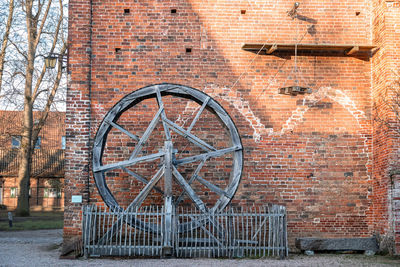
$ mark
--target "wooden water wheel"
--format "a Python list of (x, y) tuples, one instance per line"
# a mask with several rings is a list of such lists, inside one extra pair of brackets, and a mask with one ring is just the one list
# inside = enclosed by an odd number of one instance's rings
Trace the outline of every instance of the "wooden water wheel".
[[(162, 197), (167, 211), (178, 207), (186, 196), (186, 203), (191, 201), (198, 210), (203, 213), (210, 211), (217, 212), (223, 209), (232, 199), (238, 187), (241, 178), (243, 162), (242, 145), (238, 131), (229, 115), (213, 98), (202, 92), (186, 86), (171, 84), (161, 84), (148, 86), (135, 91), (126, 96), (111, 108), (104, 118), (98, 129), (93, 146), (93, 174), (99, 193), (106, 204), (113, 210), (121, 211), (140, 207), (151, 194), (157, 194)], [(118, 186), (116, 181), (109, 179), (108, 175), (128, 178), (119, 179), (122, 183), (129, 178), (142, 185), (134, 194), (129, 201), (129, 205), (121, 206), (118, 199), (115, 195), (125, 187)], [(147, 222), (132, 220), (129, 224), (142, 229), (152, 231), (158, 231), (159, 227)], [(179, 125), (179, 119), (186, 113), (187, 121), (191, 121), (189, 126)], [(219, 174), (216, 178), (212, 175), (225, 168), (229, 169), (225, 176)], [(214, 203), (206, 203), (211, 194), (216, 196)], [(116, 136), (123, 136), (127, 141), (118, 143), (121, 138), (111, 137), (112, 133)], [(179, 231), (185, 231), (189, 229), (188, 225), (182, 225)], [(124, 151), (123, 155), (113, 156), (113, 152)], [(225, 133), (224, 141), (216, 135), (220, 133)], [(216, 162), (208, 170), (206, 164)], [(141, 129), (134, 132), (137, 125), (142, 125)], [(139, 174), (140, 169), (149, 176)], [(191, 167), (191, 172), (186, 172), (185, 168)], [(131, 196), (133, 192), (126, 192), (127, 196)], [(199, 174), (205, 169), (204, 177)], [(194, 188), (195, 183), (198, 184), (199, 189)], [(151, 110), (140, 110), (145, 107)], [(113, 181), (110, 189), (109, 181)], [(187, 142), (188, 149), (183, 145)], [(121, 197), (124, 201), (128, 197)], [(144, 118), (150, 118), (147, 122)], [(208, 180), (208, 176), (214, 179)]]

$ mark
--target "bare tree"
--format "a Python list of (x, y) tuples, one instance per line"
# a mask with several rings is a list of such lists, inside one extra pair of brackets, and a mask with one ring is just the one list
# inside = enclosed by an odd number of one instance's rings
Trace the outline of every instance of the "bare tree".
[[(2, 104), (22, 111), (21, 147), (19, 152), (20, 162), (17, 179), (19, 187), (18, 203), (16, 213), (21, 216), (29, 216), (29, 192), (32, 156), (36, 142), (51, 109), (56, 107), (57, 94), (63, 86), (63, 58), (67, 50), (67, 43), (66, 39), (67, 29), (66, 17), (64, 16), (65, 6), (62, 0), (16, 0), (14, 8), (14, 18), (11, 23), (8, 41), (11, 45), (10, 51), (5, 58), (7, 63), (2, 70), (2, 79), (5, 83), (0, 94)], [(56, 53), (59, 57), (58, 65), (55, 71), (47, 71), (44, 61), (45, 57)], [(40, 116), (34, 123), (33, 118), (33, 111), (40, 111)]]

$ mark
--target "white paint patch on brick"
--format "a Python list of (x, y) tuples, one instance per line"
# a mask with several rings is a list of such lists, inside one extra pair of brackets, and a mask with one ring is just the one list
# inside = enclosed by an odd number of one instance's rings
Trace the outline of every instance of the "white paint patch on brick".
[(335, 90), (335, 93), (330, 93), (330, 91), (328, 87), (327, 96), (327, 97), (338, 103), (344, 107), (357, 121), (360, 127), (360, 120), (362, 120), (366, 119), (366, 117), (364, 111), (357, 109), (356, 105), (352, 99), (346, 95), (343, 91), (339, 90)]
[[(333, 101), (341, 105), (345, 109), (356, 119), (357, 123), (361, 130), (360, 135), (364, 143), (364, 147), (362, 152), (366, 154), (367, 158), (366, 167), (371, 165), (372, 162), (369, 150), (368, 137), (365, 133), (361, 121), (367, 119), (367, 118), (363, 110), (358, 109), (354, 101), (347, 95), (342, 91), (338, 89), (334, 90), (330, 87), (321, 87), (318, 91), (304, 97), (303, 102), (303, 106), (298, 107), (297, 109), (292, 112), (292, 116), (286, 121), (281, 130), (277, 135), (282, 135), (289, 131), (292, 131), (297, 125), (303, 121), (304, 115), (311, 107), (319, 102), (325, 98), (328, 98)], [(368, 179), (372, 179), (371, 178), (370, 172), (367, 172)]]
[(262, 121), (254, 113), (250, 107), (250, 103), (241, 97), (240, 92), (232, 90), (226, 87), (219, 87), (213, 84), (207, 85), (203, 90), (212, 97), (220, 97), (231, 104), (238, 112), (242, 114), (253, 130), (253, 138), (255, 142), (259, 142), (261, 140), (261, 136), (265, 134), (269, 134), (272, 129), (266, 128), (264, 124), (260, 122)]
[[(358, 109), (354, 101), (342, 91), (338, 89), (334, 90), (330, 87), (323, 87), (309, 95), (305, 96), (303, 100), (303, 105), (295, 109), (292, 114), (283, 125), (281, 131), (276, 133), (275, 134), (273, 128), (266, 128), (259, 118), (253, 112), (248, 101), (244, 100), (241, 96), (240, 92), (231, 90), (230, 88), (218, 86), (214, 84), (209, 84), (204, 87), (203, 91), (213, 97), (219, 97), (230, 103), (236, 110), (242, 114), (253, 130), (253, 138), (255, 142), (259, 142), (263, 135), (282, 135), (290, 131), (293, 131), (296, 126), (303, 121), (305, 113), (314, 105), (325, 98), (328, 98), (339, 104), (349, 112), (356, 120), (359, 126), (361, 127), (360, 121), (366, 119), (365, 113), (361, 110)], [(196, 113), (200, 106), (192, 102), (188, 102), (183, 113), (184, 114), (191, 114), (191, 116), (179, 116), (176, 121), (181, 125), (185, 125)], [(365, 140), (365, 146), (367, 146), (367, 140)]]
[(365, 113), (361, 110), (359, 110), (353, 100), (342, 91), (338, 89), (334, 90), (330, 87), (321, 87), (318, 91), (304, 97), (303, 102), (303, 106), (298, 107), (297, 109), (292, 112), (292, 116), (286, 121), (282, 128), (280, 132), (281, 135), (289, 131), (293, 131), (296, 126), (303, 121), (304, 115), (310, 108), (312, 106), (316, 104), (325, 98), (328, 98), (333, 101), (339, 104), (351, 114), (356, 120), (360, 128), (361, 127), (360, 120), (365, 120), (366, 118)]
[(286, 132), (293, 131), (297, 124), (303, 121), (303, 117), (305, 113), (309, 110), (309, 107), (307, 106), (300, 106), (302, 107), (298, 107), (295, 111), (292, 112), (292, 116), (286, 121), (282, 128), (280, 132), (280, 135), (282, 135), (286, 133)]
[[(245, 100), (241, 97), (239, 92), (231, 90), (230, 88), (224, 87), (220, 87), (214, 84), (209, 84), (204, 87), (203, 91), (209, 95), (214, 98), (219, 97), (226, 101), (236, 109), (248, 122), (250, 126), (253, 130), (253, 139), (256, 143), (260, 141), (262, 135), (268, 135), (274, 129), (266, 128), (265, 126), (261, 121), (254, 113), (250, 107), (249, 102)], [(196, 113), (200, 108), (200, 106), (190, 100), (187, 104), (182, 114), (192, 114), (190, 115), (180, 115), (176, 121), (176, 123), (182, 126), (188, 125), (192, 122), (188, 119), (193, 119)]]
[(186, 124), (189, 124), (187, 125), (188, 127), (194, 118), (196, 113), (202, 107), (193, 101), (188, 101), (182, 114), (179, 114), (177, 120), (176, 118), (175, 123), (179, 125), (183, 128), (185, 128)]

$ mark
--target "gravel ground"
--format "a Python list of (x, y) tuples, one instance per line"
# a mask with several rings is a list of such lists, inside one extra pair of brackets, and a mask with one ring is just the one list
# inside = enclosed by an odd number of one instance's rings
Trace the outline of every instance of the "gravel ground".
[(0, 232), (0, 266), (94, 266), (98, 267), (103, 266), (147, 266), (151, 267), (174, 266), (188, 266), (192, 267), (199, 266), (215, 266), (219, 267), (246, 266), (331, 266), (400, 266), (400, 261), (390, 257), (374, 256), (366, 256), (358, 254), (317, 254), (313, 256), (297, 255), (292, 255), (286, 260), (260, 259), (243, 259), (237, 260), (215, 259), (91, 259), (63, 260), (59, 259), (60, 251), (60, 247), (62, 240), (62, 230), (38, 230), (34, 231)]

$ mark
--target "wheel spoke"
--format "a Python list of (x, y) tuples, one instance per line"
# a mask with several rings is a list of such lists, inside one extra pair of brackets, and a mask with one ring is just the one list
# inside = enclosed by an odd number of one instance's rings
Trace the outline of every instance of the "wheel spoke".
[(194, 156), (184, 158), (176, 160), (175, 165), (179, 166), (180, 165), (186, 164), (202, 160), (209, 158), (218, 157), (231, 152), (237, 151), (242, 149), (242, 147), (240, 146), (232, 146), (234, 147), (226, 148), (201, 154)]
[(164, 104), (163, 105), (161, 94), (157, 85), (155, 88), (155, 90), (157, 98), (157, 102), (159, 106), (160, 109), (162, 109), (161, 115), (162, 121), (163, 126), (166, 137), (166, 140), (169, 141), (171, 140), (171, 137), (169, 129), (165, 123), (165, 121), (167, 118), (165, 113)]
[(123, 161), (109, 164), (101, 166), (95, 167), (93, 168), (93, 172), (97, 172), (102, 171), (104, 172), (109, 170), (121, 168), (134, 165), (135, 164), (141, 162), (145, 162), (154, 160), (162, 157), (166, 153), (162, 152), (145, 156)]
[(201, 107), (197, 113), (191, 124), (187, 130), (187, 132), (190, 132), (199, 118), (204, 109), (208, 103), (208, 102), (210, 99), (210, 97), (207, 97), (205, 101), (203, 103)]
[(147, 196), (151, 190), (152, 189), (153, 189), (155, 185), (160, 179), (164, 173), (164, 169), (163, 167), (158, 170), (158, 171), (151, 179), (146, 185), (144, 188), (137, 196), (129, 205), (126, 210), (133, 209), (141, 205), (141, 204)]
[(199, 210), (204, 213), (208, 210), (207, 209), (204, 203), (200, 198), (194, 191), (184, 178), (178, 171), (174, 165), (173, 168), (173, 172), (174, 176), (179, 184), (180, 184), (187, 193), (194, 203)]
[(130, 157), (130, 161), (131, 160), (137, 156), (140, 152), (144, 144), (148, 139), (150, 135), (154, 129), (159, 119), (160, 115), (162, 112), (163, 108), (159, 108), (159, 109), (155, 116), (152, 120), (142, 136), (135, 147), (135, 148)]
[(212, 191), (216, 193), (221, 196), (226, 196), (227, 198), (228, 194), (226, 192), (217, 186), (211, 183), (203, 178), (199, 176), (197, 176), (197, 180)]
[(106, 123), (110, 124), (110, 125), (124, 133), (133, 139), (137, 141), (141, 140), (140, 139), (139, 137), (131, 133), (118, 124), (108, 120), (105, 120)]
[[(145, 184), (147, 184), (150, 182), (147, 179), (140, 175), (124, 167), (122, 169), (129, 174), (135, 178), (139, 181)], [(164, 193), (159, 187), (155, 186), (154, 185), (154, 189), (159, 192), (159, 193), (164, 194)]]
[[(198, 177), (198, 174), (204, 165), (206, 161), (206, 159), (204, 159), (197, 167), (196, 169), (192, 175), (188, 182), (189, 185), (191, 185), (194, 180)], [(177, 199), (175, 203), (175, 206), (178, 206), (181, 201), (182, 201), (184, 196), (186, 192), (184, 189)]]
[(185, 130), (181, 127), (179, 126), (175, 123), (167, 119), (165, 119), (166, 124), (173, 129), (179, 134), (186, 138), (187, 138), (194, 144), (198, 146), (204, 150), (208, 151), (212, 150), (213, 151), (217, 150), (215, 148), (207, 143), (196, 136)]

